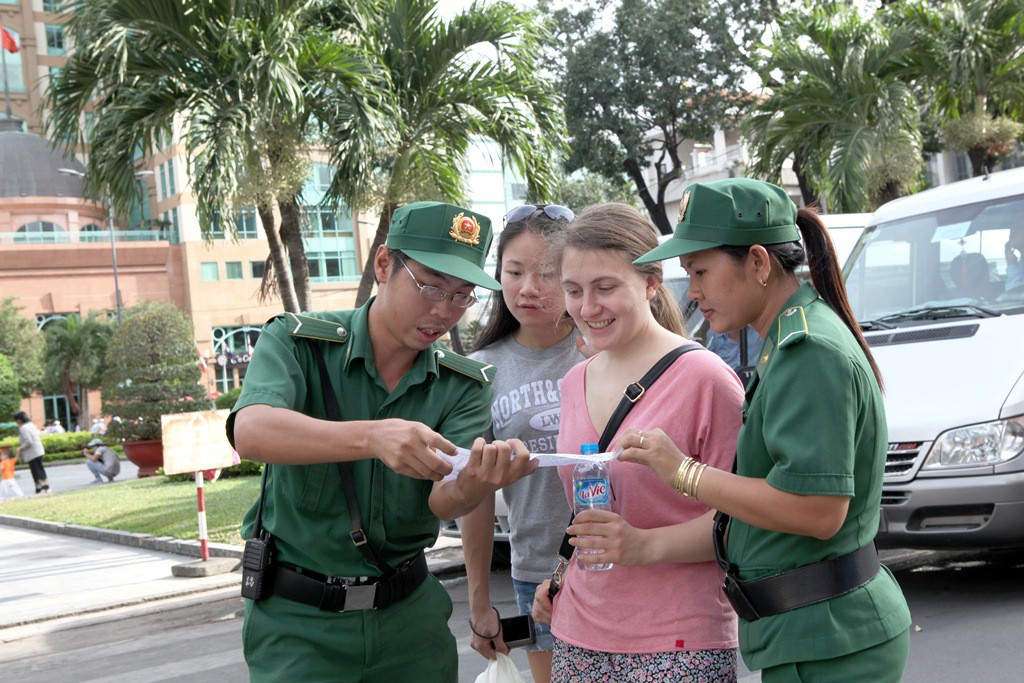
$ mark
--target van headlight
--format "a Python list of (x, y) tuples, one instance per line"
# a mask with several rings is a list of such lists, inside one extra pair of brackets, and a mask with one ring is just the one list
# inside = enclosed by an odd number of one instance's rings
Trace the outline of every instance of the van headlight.
[(935, 469), (991, 466), (1010, 460), (1024, 452), (1024, 415), (1012, 418), (954, 429), (941, 434), (933, 445), (921, 469)]

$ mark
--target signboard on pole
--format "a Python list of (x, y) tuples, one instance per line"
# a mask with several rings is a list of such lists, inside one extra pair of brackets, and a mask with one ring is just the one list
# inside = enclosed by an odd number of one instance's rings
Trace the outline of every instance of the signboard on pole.
[(166, 415), (162, 415), (163, 465), (165, 474), (175, 474), (228, 467), (234, 464), (234, 452), (226, 437), (225, 426), (230, 411), (225, 409)]

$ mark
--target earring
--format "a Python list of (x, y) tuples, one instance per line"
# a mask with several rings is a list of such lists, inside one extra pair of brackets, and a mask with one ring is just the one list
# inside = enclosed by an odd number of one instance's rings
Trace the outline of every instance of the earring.
[(768, 283), (767, 280), (763, 280), (759, 278), (758, 281), (758, 282), (762, 287), (766, 287)]

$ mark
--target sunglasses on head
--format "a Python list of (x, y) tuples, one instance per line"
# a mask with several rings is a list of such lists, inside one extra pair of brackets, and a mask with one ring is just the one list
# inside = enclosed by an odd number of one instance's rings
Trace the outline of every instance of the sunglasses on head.
[(570, 223), (575, 217), (574, 211), (564, 206), (552, 204), (548, 205), (541, 204), (539, 205), (528, 204), (517, 207), (509, 212), (504, 218), (505, 225), (527, 219), (538, 211), (542, 211), (550, 220), (563, 220)]

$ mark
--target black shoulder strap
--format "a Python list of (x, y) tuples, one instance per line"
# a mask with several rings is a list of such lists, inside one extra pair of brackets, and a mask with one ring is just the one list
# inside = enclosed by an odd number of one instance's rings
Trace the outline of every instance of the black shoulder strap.
[[(649, 371), (638, 381), (627, 386), (623, 393), (623, 397), (607, 423), (599, 442), (599, 452), (606, 452), (611, 445), (611, 441), (627, 415), (650, 386), (682, 355), (691, 351), (705, 349), (699, 343), (689, 342), (669, 352), (653, 365)], [(570, 535), (565, 533), (559, 551), (559, 557), (568, 563), (574, 550), (573, 546), (569, 543)]]
[(257, 508), (253, 532), (253, 538), (259, 539), (263, 535), (262, 516), (262, 512), (265, 495), (265, 490), (267, 475), (270, 464), (264, 463), (261, 474), (260, 495)]
[[(338, 463), (352, 530), (349, 535), (353, 543), (370, 563), (378, 567), (384, 576), (391, 576), (396, 570), (387, 563), (370, 542), (363, 528), (358, 501), (354, 488), (352, 466), (352, 462), (340, 462)], [(307, 339), (318, 367), (322, 392), (328, 418), (333, 421), (341, 421), (340, 409), (319, 343), (312, 339)]]

